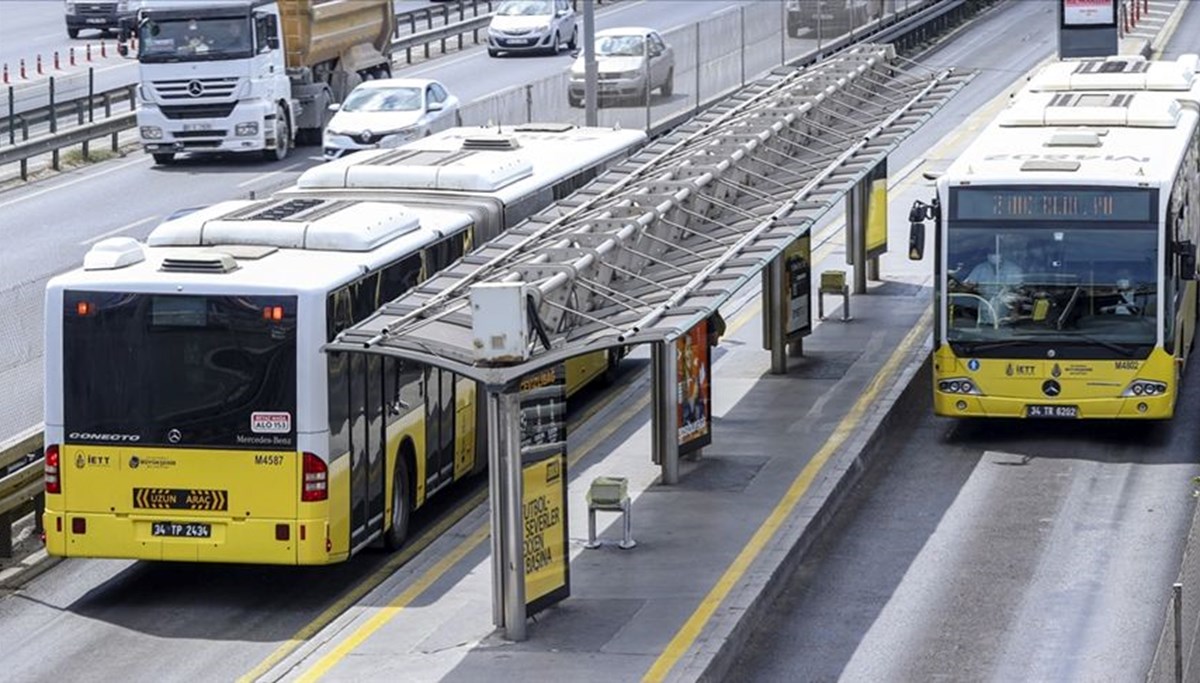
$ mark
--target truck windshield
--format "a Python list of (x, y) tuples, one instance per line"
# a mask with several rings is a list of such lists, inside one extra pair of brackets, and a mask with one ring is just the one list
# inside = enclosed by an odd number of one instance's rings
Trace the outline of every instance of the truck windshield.
[(295, 296), (208, 296), (77, 291), (64, 292), (63, 345), (63, 406), (66, 432), (70, 441), (135, 442), (143, 445), (196, 446), (231, 448), (293, 447), (295, 438), (296, 371)]
[(253, 44), (249, 18), (245, 16), (223, 17), (165, 18), (155, 18), (151, 15), (139, 24), (139, 60), (148, 63), (161, 62), (243, 59), (251, 57)]

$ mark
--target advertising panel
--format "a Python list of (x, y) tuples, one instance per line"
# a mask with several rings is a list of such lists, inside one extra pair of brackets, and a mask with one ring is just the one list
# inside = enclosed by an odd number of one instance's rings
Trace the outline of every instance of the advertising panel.
[(527, 377), (520, 382), (520, 443), (523, 474), (522, 512), (526, 610), (531, 615), (569, 596), (567, 496), (567, 450), (565, 364), (559, 364)]
[(677, 416), (678, 451), (681, 456), (711, 443), (711, 371), (709, 349), (708, 321), (702, 321), (675, 341), (677, 386)]
[(785, 334), (791, 340), (811, 333), (811, 250), (810, 236), (805, 234), (786, 247), (783, 253), (784, 275), (781, 295), (786, 316)]
[(888, 206), (887, 193), (887, 179), (888, 173), (887, 160), (885, 157), (866, 177), (863, 182), (868, 183), (868, 195), (866, 211), (866, 249), (868, 258), (873, 258), (887, 251), (888, 224), (887, 217)]
[(1115, 0), (1063, 0), (1062, 13), (1062, 19), (1063, 25), (1068, 27), (1091, 26), (1106, 26), (1115, 25), (1116, 19)]

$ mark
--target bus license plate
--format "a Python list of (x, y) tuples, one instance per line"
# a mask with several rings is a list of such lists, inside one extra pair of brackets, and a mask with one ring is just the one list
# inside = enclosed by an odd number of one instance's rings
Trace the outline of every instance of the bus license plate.
[(1028, 405), (1027, 408), (1026, 416), (1030, 418), (1078, 418), (1078, 410), (1077, 406), (1063, 405)]
[(152, 536), (199, 538), (211, 538), (211, 525), (199, 523), (152, 522)]

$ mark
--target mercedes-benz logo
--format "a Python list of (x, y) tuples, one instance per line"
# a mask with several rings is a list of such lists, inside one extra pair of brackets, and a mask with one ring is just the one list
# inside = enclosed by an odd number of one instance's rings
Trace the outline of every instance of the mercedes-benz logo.
[(1061, 385), (1055, 380), (1051, 379), (1044, 382), (1042, 386), (1042, 390), (1045, 395), (1049, 397), (1057, 397), (1061, 392)]
[(172, 444), (178, 444), (182, 440), (182, 436), (181, 432), (177, 429), (172, 429), (168, 431), (167, 437), (168, 441)]
[(373, 133), (369, 129), (363, 131), (361, 135), (362, 141), (365, 143), (369, 143), (373, 137)]
[(188, 94), (192, 97), (198, 97), (202, 95), (204, 91), (204, 86), (200, 81), (196, 80), (188, 81), (187, 88)]

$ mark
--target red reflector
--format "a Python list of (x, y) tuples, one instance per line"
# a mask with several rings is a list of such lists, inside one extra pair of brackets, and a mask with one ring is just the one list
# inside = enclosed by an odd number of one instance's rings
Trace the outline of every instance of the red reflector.
[(81, 535), (86, 533), (86, 519), (77, 517), (72, 519), (72, 533)]
[(76, 304), (76, 312), (78, 316), (83, 317), (89, 315), (92, 311), (92, 305), (87, 301), (78, 301)]
[(299, 535), (300, 540), (302, 541), (306, 540), (306, 525), (300, 525), (299, 530), (300, 534)]
[(326, 542), (325, 544), (327, 553), (332, 551), (332, 544), (331, 539), (327, 538), (326, 537)]
[(46, 446), (44, 453), (44, 481), (45, 493), (50, 494), (61, 494), (61, 481), (59, 477), (60, 470), (59, 467), (60, 460), (59, 447), (57, 444), (51, 444)]
[(326, 463), (320, 458), (311, 452), (303, 452), (303, 466), (301, 500), (305, 502), (312, 502), (327, 500), (327, 484), (328, 472)]
[(56, 520), (56, 532), (60, 534), (63, 530), (62, 518), (58, 517)]
[(277, 524), (275, 528), (275, 538), (279, 541), (287, 541), (290, 537), (290, 527), (286, 524)]

